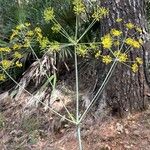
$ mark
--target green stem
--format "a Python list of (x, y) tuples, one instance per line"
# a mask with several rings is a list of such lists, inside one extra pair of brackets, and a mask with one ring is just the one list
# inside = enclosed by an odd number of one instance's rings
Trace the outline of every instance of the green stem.
[(79, 123), (77, 126), (77, 134), (79, 147), (79, 150), (83, 150), (82, 144), (81, 133), (81, 125)]
[(79, 81), (78, 76), (78, 65), (77, 54), (76, 50), (77, 50), (75, 45), (75, 71), (76, 85), (76, 121), (78, 124), (79, 118), (79, 82), (78, 79)]
[(92, 100), (87, 108), (82, 115), (79, 121), (80, 124), (81, 122), (89, 111), (97, 99), (98, 96), (102, 93), (110, 78), (117, 64), (117, 62), (116, 58), (112, 65), (108, 73), (107, 74), (107, 75), (104, 80), (101, 86)]
[(85, 31), (77, 41), (77, 44), (84, 36), (91, 28), (94, 24), (95, 24), (96, 20), (93, 20), (92, 22)]

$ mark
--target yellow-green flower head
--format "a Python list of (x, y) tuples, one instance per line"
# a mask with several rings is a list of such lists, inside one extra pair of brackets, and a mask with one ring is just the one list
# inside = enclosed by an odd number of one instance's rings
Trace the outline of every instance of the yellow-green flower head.
[(125, 62), (129, 59), (128, 58), (127, 54), (123, 53), (122, 53), (117, 57), (119, 58), (117, 58), (119, 62)]
[(114, 36), (120, 36), (122, 33), (122, 31), (116, 29), (112, 29), (111, 31), (111, 35)]
[(6, 77), (5, 74), (0, 73), (0, 81), (5, 81)]
[(115, 58), (116, 57), (119, 62), (126, 62), (128, 59), (128, 57), (126, 53), (122, 53), (122, 52), (118, 50), (119, 51), (115, 51), (114, 54)]
[(130, 23), (126, 23), (125, 26), (127, 29), (133, 29), (135, 27), (134, 24)]
[(52, 7), (49, 7), (45, 9), (44, 12), (44, 18), (46, 22), (48, 22), (54, 19), (55, 15), (54, 16), (54, 11)]
[(12, 63), (10, 60), (3, 60), (2, 59), (1, 64), (4, 69), (7, 69), (11, 67)]
[(102, 18), (107, 16), (109, 12), (109, 9), (108, 9), (104, 7), (97, 7), (95, 11), (94, 9), (94, 12), (92, 16), (96, 21), (100, 21), (101, 18), (102, 20)]
[(37, 40), (38, 42), (43, 38), (42, 31), (40, 27), (36, 27), (34, 30), (37, 36)]
[(0, 47), (0, 52), (10, 52), (12, 50), (8, 47)]
[(137, 32), (142, 33), (142, 29), (138, 27), (136, 27), (136, 31), (139, 31)]
[(80, 15), (80, 14), (85, 12), (85, 7), (83, 2), (81, 1), (83, 0), (73, 0), (73, 4), (74, 6), (73, 11), (74, 9), (75, 14)]
[(41, 33), (42, 31), (40, 27), (37, 27), (34, 29), (35, 33)]
[(134, 48), (140, 48), (141, 46), (139, 42), (131, 38), (127, 38), (125, 41), (126, 44)]
[(113, 42), (114, 46), (119, 46), (120, 45), (120, 41), (116, 40), (118, 41), (115, 41)]
[(49, 41), (47, 37), (43, 37), (39, 42), (42, 49), (46, 48), (50, 42)]
[(104, 55), (106, 56), (102, 56), (102, 62), (106, 64), (106, 65), (112, 62), (112, 57), (109, 55)]
[(95, 58), (98, 59), (101, 55), (101, 51), (99, 51), (95, 54)]
[(93, 42), (94, 43), (90, 43), (90, 49), (95, 49), (95, 51), (98, 47), (98, 45), (97, 45)]
[(52, 28), (51, 28), (54, 34), (55, 33), (59, 33), (61, 29), (61, 26), (58, 24), (54, 24)]
[(29, 30), (28, 32), (27, 30), (26, 36), (33, 36), (34, 34), (35, 33), (31, 30)]
[(22, 54), (18, 53), (20, 52), (15, 52), (14, 54), (14, 58), (18, 59), (22, 58)]
[(142, 46), (144, 43), (145, 42), (141, 39), (139, 39), (138, 41)]
[(30, 42), (31, 42), (29, 38), (25, 38), (24, 40), (24, 44), (23, 47), (26, 48), (30, 47)]
[(30, 27), (28, 26), (32, 25), (28, 22), (26, 22), (25, 25), (26, 27)]
[(113, 41), (111, 36), (109, 35), (111, 34), (108, 34), (106, 35), (101, 38), (101, 42), (103, 46), (103, 48), (111, 49), (110, 48), (112, 47)]
[(22, 46), (19, 44), (15, 43), (12, 47), (13, 50), (17, 50), (21, 48)]
[(135, 64), (132, 64), (131, 68), (134, 73), (136, 73), (138, 71), (139, 67), (137, 63), (133, 63)]
[(16, 63), (16, 67), (20, 67), (19, 68), (23, 66), (23, 64), (21, 62), (17, 61), (16, 61), (15, 65)]
[(140, 65), (143, 64), (142, 58), (138, 57), (136, 59), (136, 63)]
[(118, 22), (122, 22), (123, 19), (121, 18), (117, 18), (116, 21), (116, 22), (120, 23)]
[(10, 35), (10, 40), (12, 40), (16, 37), (14, 36), (17, 36), (19, 35), (19, 31), (17, 30), (12, 30), (13, 32), (11, 36)]
[(55, 41), (53, 42), (51, 42), (49, 46), (49, 50), (53, 52), (59, 52), (61, 48), (61, 46), (59, 42)]
[(21, 30), (25, 28), (25, 25), (24, 24), (20, 24), (16, 26), (16, 30)]
[(88, 51), (87, 46), (82, 44), (80, 45), (78, 45), (77, 48), (77, 54), (80, 56), (85, 57), (87, 55)]

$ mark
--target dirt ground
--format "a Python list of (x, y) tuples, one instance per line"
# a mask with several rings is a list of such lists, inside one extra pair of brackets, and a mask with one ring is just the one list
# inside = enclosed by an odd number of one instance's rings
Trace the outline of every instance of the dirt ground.
[[(56, 127), (57, 121), (54, 123), (54, 119), (52, 115), (47, 111), (45, 111), (41, 108), (35, 108), (30, 111), (24, 109), (22, 101), (16, 102), (8, 99), (6, 100), (0, 101), (0, 150), (78, 150), (78, 143), (76, 139), (76, 130), (74, 126), (67, 123), (66, 122)], [(86, 123), (82, 125), (82, 131), (81, 129), (82, 138), (83, 150), (150, 150), (150, 108), (146, 111), (142, 112), (133, 114), (125, 118), (120, 119), (115, 117), (109, 116), (101, 121), (91, 119), (90, 116), (86, 121)], [(58, 122), (59, 125), (59, 119)]]

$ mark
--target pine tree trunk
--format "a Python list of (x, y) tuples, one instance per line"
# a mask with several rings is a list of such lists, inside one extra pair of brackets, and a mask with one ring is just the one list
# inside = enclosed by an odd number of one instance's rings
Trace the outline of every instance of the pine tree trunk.
[[(143, 66), (142, 66), (138, 72), (139, 73), (134, 74), (130, 69), (125, 66), (121, 65), (123, 64), (118, 64), (116, 69), (113, 74), (108, 84), (103, 93), (103, 95), (99, 100), (99, 104), (100, 106), (100, 101), (103, 98), (112, 109), (112, 111), (118, 113), (122, 115), (126, 114), (126, 112), (131, 112), (139, 110), (144, 110), (148, 105), (148, 95), (149, 89), (148, 84), (149, 78), (148, 80), (148, 75), (146, 72), (146, 66), (148, 59), (148, 48), (150, 48), (147, 43), (139, 50), (138, 50), (130, 52), (131, 61), (132, 60), (138, 56), (143, 58), (144, 62)], [(124, 25), (123, 24), (129, 22), (133, 23), (141, 27), (143, 32), (142, 37), (146, 42), (147, 38), (147, 23), (144, 8), (145, 10), (144, 1), (145, 0), (107, 0), (101, 2), (101, 5), (106, 7), (110, 9), (110, 14), (106, 19), (101, 22), (101, 32), (104, 34), (110, 31), (108, 30), (113, 27), (117, 28), (121, 28), (123, 32), (124, 29)], [(117, 26), (119, 25), (114, 21), (118, 18), (122, 18), (123, 20), (122, 24)], [(101, 68), (98, 68), (99, 72), (101, 72)], [(99, 81), (102, 81), (101, 77), (99, 77)], [(134, 34), (134, 31), (133, 33), (130, 34)]]

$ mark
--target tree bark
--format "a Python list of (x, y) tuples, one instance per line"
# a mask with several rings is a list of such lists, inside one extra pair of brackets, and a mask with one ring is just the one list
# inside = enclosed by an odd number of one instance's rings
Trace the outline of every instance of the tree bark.
[[(148, 34), (146, 17), (145, 12), (145, 5), (144, 0), (105, 0), (107, 1), (102, 1), (100, 5), (107, 7), (110, 11), (110, 15), (100, 23), (101, 29), (102, 34), (106, 34), (110, 29), (115, 27), (119, 29), (124, 30), (124, 24), (128, 22), (134, 23), (135, 24), (142, 28), (142, 34), (140, 35), (146, 42), (143, 47), (139, 50), (136, 50), (129, 53), (131, 61), (132, 60), (137, 57), (137, 56), (143, 58), (144, 62), (143, 66), (141, 67), (137, 73), (133, 73), (129, 68), (121, 64), (118, 64), (116, 69), (113, 74), (108, 84), (103, 93), (102, 97), (99, 98), (99, 105), (101, 105), (100, 100), (104, 99), (108, 105), (112, 108), (113, 113), (118, 113), (122, 116), (128, 112), (143, 110), (148, 107), (148, 95), (149, 89), (148, 85), (149, 79), (146, 69), (147, 64), (149, 55), (148, 54), (148, 48), (147, 40)], [(119, 24), (114, 21), (118, 18), (122, 18), (123, 22), (122, 23), (118, 25)], [(100, 76), (99, 78), (99, 82), (100, 84), (102, 79)], [(102, 72), (100, 68), (98, 68), (98, 72)], [(133, 30), (130, 34), (134, 34)], [(99, 84), (98, 87), (100, 86)]]

